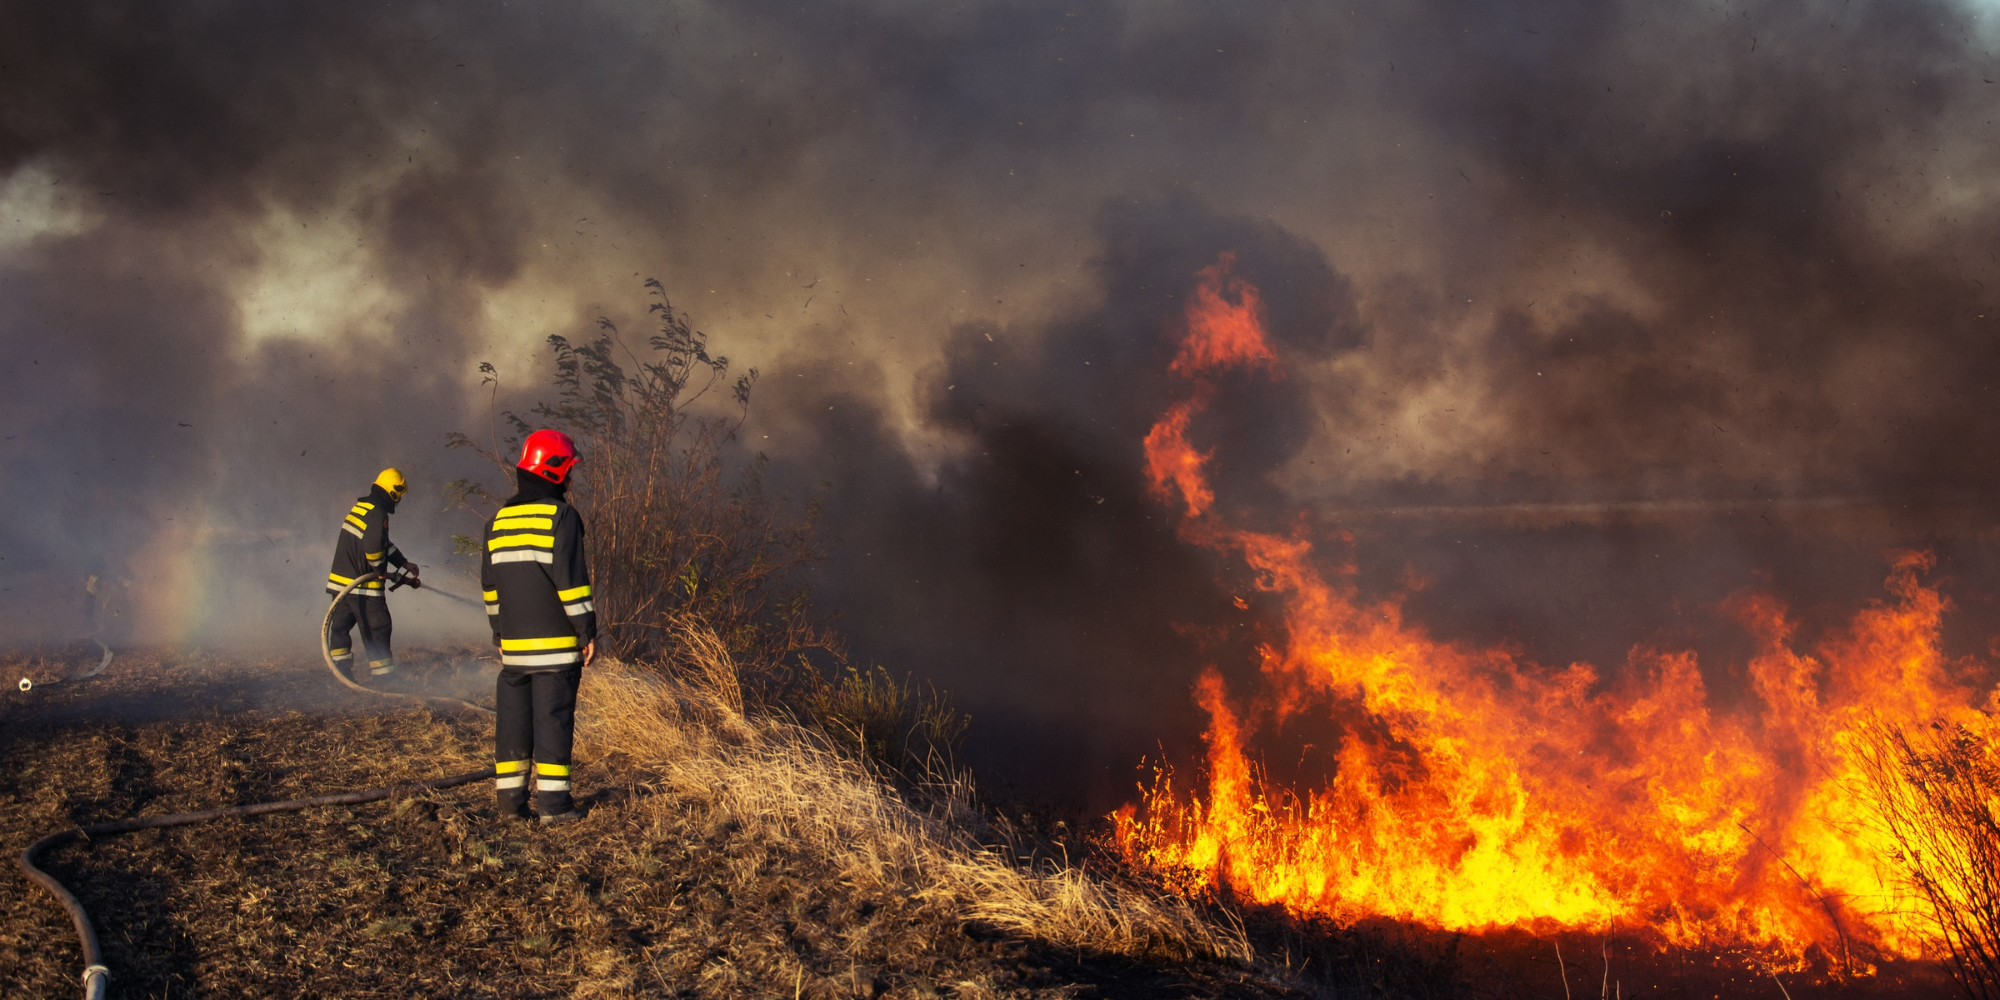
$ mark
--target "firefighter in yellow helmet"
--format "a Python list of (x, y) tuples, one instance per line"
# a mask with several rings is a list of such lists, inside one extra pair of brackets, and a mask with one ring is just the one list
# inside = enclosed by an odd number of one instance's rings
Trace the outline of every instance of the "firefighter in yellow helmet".
[(391, 646), (392, 623), (385, 597), (389, 583), (421, 587), (418, 565), (409, 562), (388, 537), (388, 519), (408, 486), (400, 469), (387, 468), (376, 477), (368, 493), (355, 502), (342, 520), (327, 584), (328, 593), (337, 596), (343, 588), (369, 572), (379, 575), (355, 587), (334, 611), (329, 623), (328, 642), (332, 657), (351, 677), (356, 675), (349, 631), (359, 623), (370, 675), (381, 679), (396, 669)]

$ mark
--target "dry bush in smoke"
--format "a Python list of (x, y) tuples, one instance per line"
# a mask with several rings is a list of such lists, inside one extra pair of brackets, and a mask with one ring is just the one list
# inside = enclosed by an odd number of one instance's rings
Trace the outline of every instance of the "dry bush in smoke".
[(1896, 847), (1891, 856), (1909, 887), (1924, 903), (1951, 971), (1967, 995), (1982, 1000), (2000, 999), (2000, 811), (2000, 749), (1985, 737), (1962, 726), (1940, 722), (1914, 732), (1881, 723), (1866, 730), (1858, 746), (1870, 796), (1884, 831)]
[[(813, 538), (818, 511), (817, 496), (797, 510), (763, 487), (761, 455), (741, 464), (732, 463), (731, 446), (748, 410), (755, 369), (729, 379), (729, 360), (709, 353), (706, 336), (675, 310), (658, 280), (646, 281), (659, 330), (647, 339), (645, 355), (632, 352), (610, 319), (599, 319), (599, 335), (581, 344), (553, 335), (555, 402), (538, 404), (531, 413), (576, 438), (582, 457), (572, 475), (570, 498), (585, 519), (599, 622), (608, 651), (629, 659), (652, 659), (671, 651), (686, 633), (677, 623), (691, 615), (720, 635), (754, 684), (769, 683), (794, 666), (794, 657), (811, 649), (839, 653), (835, 638), (812, 616), (806, 590), (793, 584), (793, 572), (819, 558)], [(512, 474), (506, 455), (532, 427), (512, 412), (496, 415), (490, 450), (463, 434), (448, 434), (447, 446), (472, 448)], [(496, 502), (506, 494), (463, 479), (447, 488), (454, 502)], [(502, 450), (498, 425), (503, 415), (515, 432)], [(489, 364), (481, 367), (497, 388), (497, 374)], [(726, 384), (731, 402), (713, 398)]]
[(816, 680), (797, 697), (797, 707), (841, 748), (865, 760), (894, 769), (907, 778), (923, 782), (958, 781), (956, 764), (970, 718), (955, 710), (947, 696), (907, 677), (899, 681), (879, 666), (864, 670), (848, 664), (831, 681)]
[[(675, 795), (697, 797), (754, 841), (805, 849), (837, 865), (840, 883), (878, 887), (925, 906), (942, 906), (962, 920), (1074, 949), (1138, 957), (1251, 959), (1250, 949), (1239, 929), (1214, 924), (1177, 896), (1108, 882), (1072, 868), (1049, 865), (1023, 869), (975, 840), (965, 786), (936, 790), (921, 810), (820, 730), (773, 717), (743, 714), (731, 664), (719, 657), (724, 644), (712, 640), (682, 644), (682, 655), (704, 658), (670, 679), (617, 665), (588, 672), (580, 699), (579, 741), (594, 755), (623, 754)], [(639, 808), (658, 808), (657, 826), (685, 822), (669, 796), (637, 800)]]
[[(572, 475), (571, 498), (585, 520), (599, 623), (606, 651), (631, 662), (689, 664), (728, 661), (738, 710), (745, 700), (768, 707), (784, 705), (875, 762), (914, 780), (949, 779), (967, 720), (936, 693), (848, 663), (840, 639), (813, 610), (809, 593), (794, 573), (816, 559), (817, 494), (798, 509), (764, 489), (761, 456), (734, 464), (732, 444), (747, 412), (757, 373), (752, 369), (730, 380), (728, 358), (709, 354), (707, 336), (673, 308), (660, 281), (645, 282), (658, 328), (642, 356), (631, 351), (613, 322), (600, 318), (598, 336), (582, 344), (551, 335), (557, 399), (530, 412), (575, 437), (582, 456)], [(498, 372), (481, 365), (497, 401), (490, 441), (484, 448), (464, 433), (448, 434), (446, 446), (471, 448), (512, 475), (508, 455), (532, 426), (517, 415), (497, 411)], [(493, 507), (507, 494), (461, 479), (446, 488), (452, 505)], [(460, 552), (477, 555), (477, 539), (461, 535)], [(513, 432), (503, 451), (499, 427), (503, 415)]]

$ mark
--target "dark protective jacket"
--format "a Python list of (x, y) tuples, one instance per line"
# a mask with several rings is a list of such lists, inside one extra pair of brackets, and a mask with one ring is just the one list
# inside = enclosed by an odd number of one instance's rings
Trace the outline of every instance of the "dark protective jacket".
[(373, 485), (368, 494), (358, 499), (344, 518), (338, 535), (327, 587), (328, 594), (337, 594), (348, 584), (365, 573), (375, 572), (383, 575), (355, 588), (351, 596), (382, 598), (388, 584), (406, 582), (413, 577), (407, 570), (407, 560), (388, 537), (388, 515), (394, 511), (396, 503), (380, 485)]
[(496, 643), (500, 646), (503, 670), (522, 673), (569, 670), (582, 663), (582, 648), (596, 637), (596, 623), (581, 518), (564, 497), (563, 487), (517, 469), (518, 490), (485, 526), (482, 566), (482, 591)]

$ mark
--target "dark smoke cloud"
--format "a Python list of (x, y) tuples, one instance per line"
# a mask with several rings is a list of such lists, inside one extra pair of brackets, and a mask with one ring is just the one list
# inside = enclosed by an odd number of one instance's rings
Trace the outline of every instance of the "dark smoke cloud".
[[(797, 446), (835, 484), (828, 513), (840, 557), (824, 574), (869, 653), (895, 668), (920, 667), (978, 712), (984, 764), (1017, 777), (1024, 762), (1061, 770), (1033, 778), (1105, 800), (1125, 792), (1138, 757), (1168, 739), (1178, 752), (1198, 726), (1186, 691), (1205, 662), (1241, 667), (1251, 647), (1231, 587), (1248, 592), (1224, 567), (1179, 539), (1172, 513), (1148, 495), (1137, 458), (1139, 442), (1160, 413), (1187, 390), (1167, 369), (1178, 348), (1188, 277), (1233, 250), (1238, 274), (1265, 288), (1272, 339), (1287, 354), (1309, 362), (1355, 346), (1361, 337), (1350, 291), (1317, 251), (1275, 226), (1214, 216), (1190, 204), (1109, 210), (1099, 219), (1104, 250), (1091, 275), (1104, 294), (1100, 307), (1034, 332), (976, 323), (949, 331), (940, 368), (925, 377), (922, 422), (954, 442), (946, 456), (926, 469), (901, 447), (866, 400), (873, 394), (822, 363), (798, 362), (819, 392), (795, 393), (759, 426)], [(1281, 513), (1283, 502), (1268, 473), (1296, 455), (1313, 420), (1304, 385), (1225, 382), (1197, 444), (1216, 449), (1220, 502), (1236, 511)]]
[(464, 517), (436, 511), (434, 485), (479, 466), (438, 446), (443, 431), (486, 425), (477, 361), (502, 365), (502, 406), (531, 403), (547, 332), (581, 333), (599, 313), (635, 325), (639, 277), (657, 275), (727, 353), (766, 372), (746, 439), (795, 490), (830, 481), (832, 557), (817, 578), (867, 656), (938, 679), (979, 716), (977, 752), (1002, 774), (1106, 802), (1156, 740), (1183, 751), (1199, 727), (1185, 688), (1204, 661), (1242, 671), (1265, 609), (1237, 612), (1241, 571), (1186, 547), (1139, 482), (1139, 439), (1178, 388), (1164, 372), (1194, 273), (1228, 250), (1265, 293), (1286, 376), (1230, 382), (1202, 425), (1227, 510), (1267, 529), (1306, 511), (1374, 593), (1425, 581), (1411, 609), (1442, 634), (1616, 666), (1633, 642), (1697, 645), (1722, 691), (1738, 633), (1713, 606), (1743, 586), (1771, 586), (1826, 623), (1877, 589), (1883, 547), (1932, 545), (1960, 609), (1953, 648), (1984, 654), (2000, 598), (1989, 528), (2000, 424), (1991, 414), (1999, 322), (1991, 8), (1966, 4), (1472, 4), (1439, 2), (1355, 6), (730, 4), (12, 5), (0, 11), (0, 454), (20, 509), (0, 529), (0, 617), (19, 636), (62, 634), (79, 567), (122, 558), (151, 593), (148, 628), (177, 638), (300, 640), (340, 507), (382, 464), (403, 464), (419, 481), (397, 529), (420, 562), (444, 562)]

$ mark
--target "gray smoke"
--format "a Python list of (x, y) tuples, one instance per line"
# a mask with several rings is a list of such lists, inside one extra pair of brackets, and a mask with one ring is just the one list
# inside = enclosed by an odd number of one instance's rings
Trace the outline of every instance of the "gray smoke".
[[(481, 469), (441, 435), (488, 426), (478, 361), (500, 365), (502, 407), (536, 399), (547, 333), (584, 333), (598, 314), (642, 326), (639, 279), (657, 275), (726, 354), (765, 373), (744, 439), (795, 492), (829, 481), (831, 558), (816, 578), (866, 656), (937, 680), (978, 716), (976, 755), (1004, 775), (1100, 802), (1115, 800), (1155, 741), (1183, 753), (1199, 726), (1185, 689), (1205, 661), (1242, 671), (1267, 609), (1236, 610), (1242, 571), (1187, 548), (1138, 480), (1139, 438), (1175, 390), (1164, 371), (1194, 272), (1228, 250), (1265, 293), (1286, 377), (1232, 384), (1201, 427), (1232, 515), (1267, 528), (1306, 514), (1376, 593), (1427, 580), (1410, 607), (1443, 636), (1515, 643), (1543, 662), (1616, 664), (1639, 641), (1696, 646), (1725, 694), (1737, 636), (1713, 605), (1742, 587), (1771, 587), (1824, 625), (1879, 591), (1883, 547), (1932, 546), (1958, 605), (1953, 648), (1984, 655), (1999, 599), (1988, 514), (1995, 494), (1996, 257), (1993, 9), (1983, 4), (1378, 4), (1258, 4), (765, 4), (9, 5), (0, 12), (0, 452), (15, 502), (0, 538), (0, 618), (19, 640), (73, 634), (82, 573), (119, 565), (143, 597), (133, 628), (156, 637), (305, 644), (338, 511), (382, 465), (402, 465), (416, 483), (395, 530), (417, 561), (444, 568), (467, 515), (438, 512), (437, 484)], [(412, 597), (398, 611), (425, 635), (477, 634), (477, 625)]]

